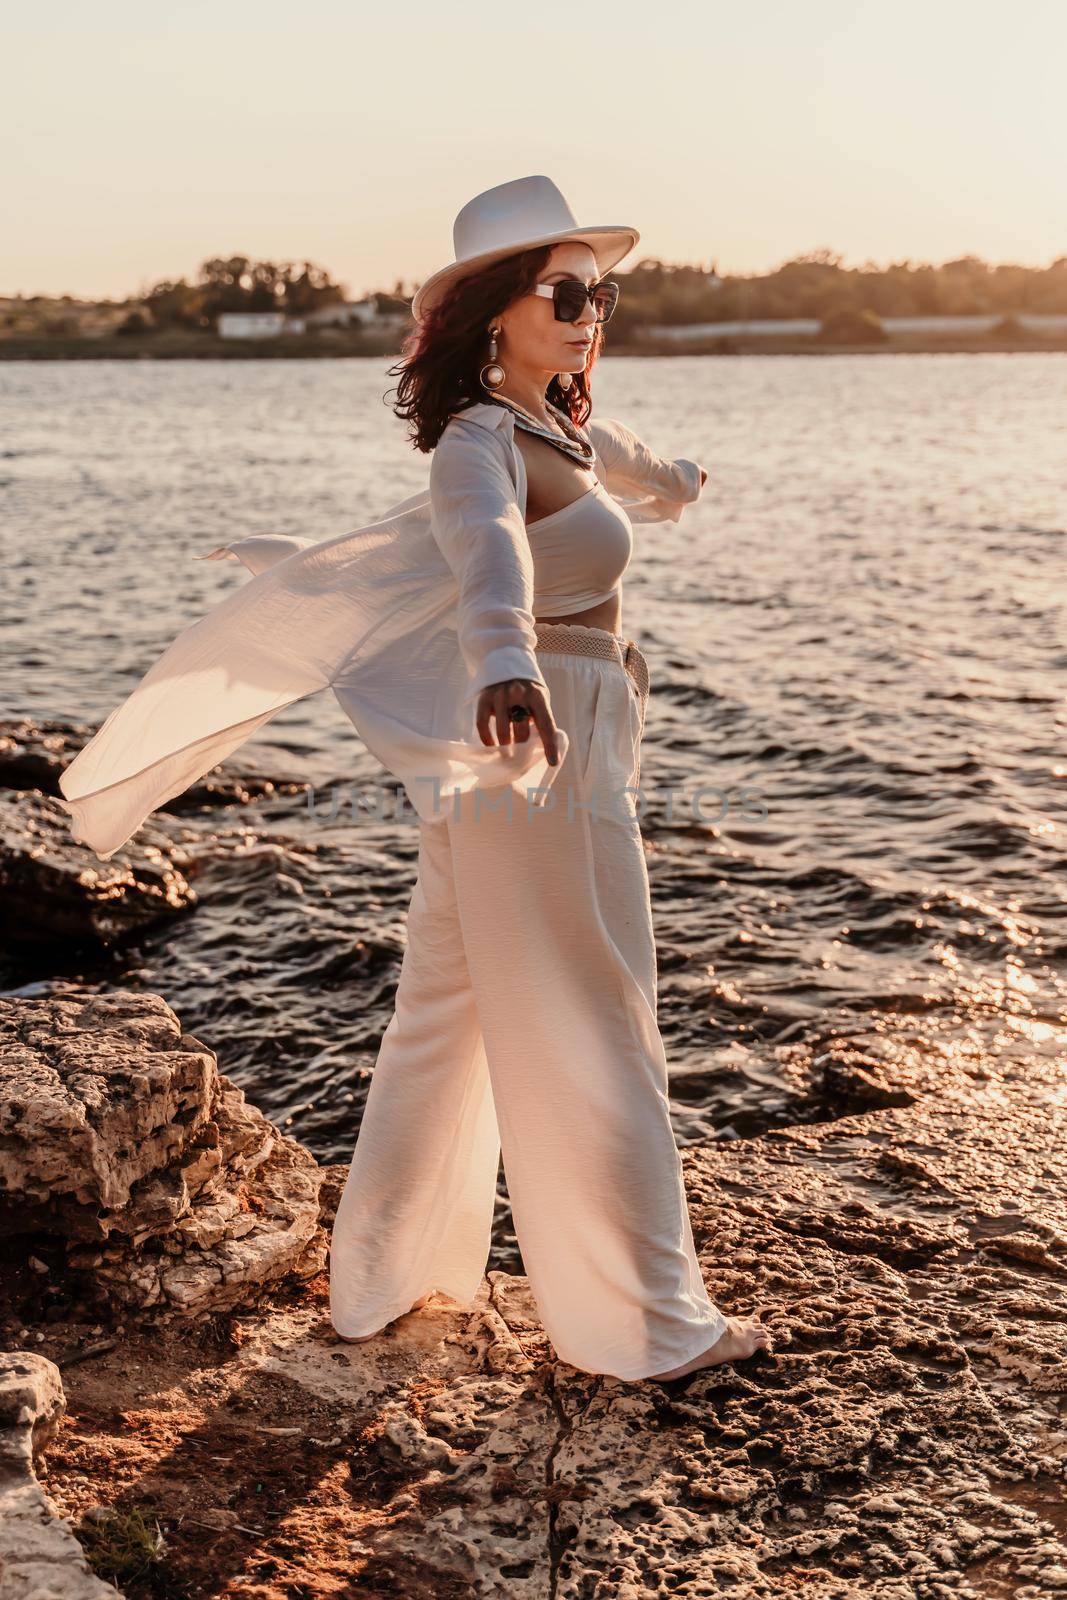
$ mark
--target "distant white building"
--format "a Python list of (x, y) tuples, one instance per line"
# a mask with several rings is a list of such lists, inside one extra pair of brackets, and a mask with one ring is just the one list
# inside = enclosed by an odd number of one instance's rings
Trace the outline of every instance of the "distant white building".
[[(821, 318), (776, 318), (723, 321), (684, 325), (649, 326), (641, 330), (643, 336), (666, 340), (710, 339), (733, 335), (816, 336), (821, 330)], [(882, 325), (887, 334), (979, 334), (992, 332), (1002, 319), (1002, 313), (984, 314), (882, 317)], [(1014, 317), (1020, 326), (1034, 332), (1055, 335), (1067, 330), (1067, 315), (1019, 312)]]
[(331, 327), (372, 326), (380, 320), (375, 301), (371, 298), (355, 302), (343, 301), (324, 305), (306, 313), (304, 319), (309, 328)]
[(305, 332), (305, 318), (290, 317), (283, 311), (229, 312), (220, 312), (217, 321), (217, 333), (224, 338), (249, 338), (272, 337), (288, 333), (298, 334)]
[(821, 324), (818, 318), (783, 318), (779, 319), (757, 319), (709, 322), (685, 325), (650, 326), (642, 331), (648, 336), (666, 340), (682, 340), (700, 338), (712, 338), (734, 334), (767, 335), (813, 335), (818, 334)]

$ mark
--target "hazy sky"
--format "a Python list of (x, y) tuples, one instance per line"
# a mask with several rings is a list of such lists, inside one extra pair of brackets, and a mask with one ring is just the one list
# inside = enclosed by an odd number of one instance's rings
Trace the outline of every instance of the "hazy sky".
[(1067, 4), (1062, 0), (880, 0), (751, 0), (747, 3), (554, 4), (554, 0), (387, 5), (189, 0), (156, 13), (134, 0), (56, 1), (7, 22), (0, 127), (6, 159), (0, 217), (0, 292), (119, 296), (168, 277), (193, 276), (206, 256), (234, 254), (318, 262), (357, 296), (401, 279), (409, 289), (451, 258), (451, 219), (473, 193), (514, 177), (547, 172), (583, 223), (632, 223), (643, 237), (620, 271), (649, 256), (743, 272), (765, 270), (796, 254), (828, 246), (853, 264), (977, 255), (1042, 266), (1067, 250)]

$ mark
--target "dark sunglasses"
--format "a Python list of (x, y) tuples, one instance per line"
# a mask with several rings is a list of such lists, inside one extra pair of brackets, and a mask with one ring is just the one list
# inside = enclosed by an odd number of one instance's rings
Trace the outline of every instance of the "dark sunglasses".
[(537, 283), (531, 292), (554, 300), (555, 320), (566, 322), (574, 322), (583, 314), (587, 300), (592, 303), (598, 322), (606, 322), (611, 316), (618, 301), (620, 291), (618, 283), (601, 280), (588, 286), (579, 279), (565, 279), (553, 284)]

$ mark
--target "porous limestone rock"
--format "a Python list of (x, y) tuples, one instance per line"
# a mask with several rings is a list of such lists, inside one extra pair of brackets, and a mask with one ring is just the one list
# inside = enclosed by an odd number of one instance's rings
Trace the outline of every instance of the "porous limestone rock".
[(183, 1029), (168, 1005), (157, 995), (116, 993), (39, 999), (0, 999), (0, 1231), (43, 1230), (69, 1239), (68, 1265), (86, 1273), (90, 1290), (113, 1304), (192, 1311), (233, 1307), (282, 1277), (309, 1277), (323, 1265), (326, 1244), (319, 1220), (320, 1169), (308, 1150), (274, 1128), (218, 1070), (214, 1053)]
[(52, 1362), (35, 1353), (4, 1353), (0, 1355), (0, 1600), (117, 1600), (118, 1590), (94, 1576), (68, 1521), (61, 1517), (37, 1480), (35, 1467), (53, 1437), (66, 1407), (59, 1371)]
[(109, 861), (103, 861), (71, 835), (71, 818), (59, 802), (59, 776), (96, 732), (90, 725), (17, 718), (0, 722), (0, 938), (34, 956), (61, 944), (108, 945), (185, 914), (199, 902), (190, 880), (196, 871), (195, 850), (211, 838), (180, 818), (251, 803), (307, 791), (306, 782), (274, 779), (221, 764), (159, 808)]
[(70, 817), (55, 800), (36, 791), (0, 790), (0, 936), (13, 955), (39, 955), (42, 949), (68, 944), (107, 945), (185, 913), (198, 902), (186, 875), (190, 859), (177, 837), (177, 825), (157, 819), (147, 821), (134, 840), (106, 862), (70, 837)]

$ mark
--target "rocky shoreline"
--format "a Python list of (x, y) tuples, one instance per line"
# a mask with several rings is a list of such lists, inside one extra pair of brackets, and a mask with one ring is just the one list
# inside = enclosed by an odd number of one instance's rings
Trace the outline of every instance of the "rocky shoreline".
[[(21, 1180), (40, 1227), (6, 1241), (5, 1368), (38, 1387), (37, 1414), (54, 1416), (60, 1376), (67, 1410), (50, 1443), (44, 1480), (68, 1566), (103, 1518), (139, 1514), (162, 1532), (162, 1549), (124, 1589), (128, 1595), (678, 1595), (774, 1596), (799, 1585), (827, 1595), (1044, 1597), (1067, 1589), (1063, 1398), (1067, 1380), (1067, 1226), (1062, 1139), (1050, 1137), (1057, 1067), (1021, 1086), (974, 1067), (911, 1086), (904, 1104), (682, 1153), (698, 1247), (715, 1298), (732, 1312), (770, 1305), (775, 1353), (663, 1386), (586, 1375), (553, 1359), (525, 1279), (492, 1272), (470, 1308), (438, 1296), (367, 1346), (346, 1346), (328, 1324), (325, 1234), (344, 1172), (316, 1165), (277, 1133), (278, 1168), (246, 1130), (260, 1125), (159, 998), (111, 996), (3, 1004), (3, 1193), (18, 1216)], [(142, 1150), (166, 1162), (131, 1182), (125, 1206), (109, 1178), (110, 1139), (130, 1149), (130, 1094), (138, 1051), (145, 1057), (133, 1103)], [(878, 1095), (876, 1064), (842, 1057), (833, 1067), (845, 1105)], [(111, 1245), (89, 1254), (81, 1236), (94, 1215)], [(27, 1145), (37, 1108), (51, 1139)], [(110, 1075), (110, 1095), (90, 1101), (83, 1091)], [(60, 1178), (47, 1201), (41, 1194), (43, 1168)], [(72, 1033), (89, 1048), (67, 1054)]]
[[(1056, 1030), (1036, 1031), (1026, 1074), (982, 1054), (863, 1053), (840, 1039), (796, 1085), (820, 1119), (682, 1151), (695, 1238), (711, 1294), (731, 1314), (766, 1308), (774, 1352), (662, 1385), (591, 1376), (555, 1359), (524, 1277), (491, 1270), (471, 1306), (438, 1296), (366, 1345), (338, 1340), (328, 1321), (327, 1236), (344, 1175), (269, 1122), (225, 1075), (225, 1065), (158, 994), (31, 983), (0, 998), (0, 1222), (5, 1269), (0, 1297), (0, 1600), (229, 1597), (506, 1597), (510, 1600), (616, 1600), (720, 1595), (773, 1600), (790, 1593), (903, 1600), (1067, 1594), (1067, 1124)], [(47, 751), (32, 761), (7, 749), (7, 840), (0, 855), (0, 900), (10, 937), (47, 898), (54, 938), (196, 912), (179, 817), (161, 815), (136, 848), (104, 864), (68, 845), (49, 785)]]

